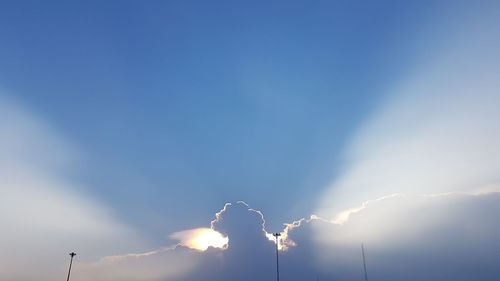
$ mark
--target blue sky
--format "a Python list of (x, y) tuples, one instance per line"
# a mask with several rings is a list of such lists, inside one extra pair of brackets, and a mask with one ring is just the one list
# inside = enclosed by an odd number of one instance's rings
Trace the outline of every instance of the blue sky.
[[(0, 4), (0, 92), (1, 174), (6, 179), (0, 189), (14, 198), (28, 193), (33, 214), (48, 212), (40, 227), (56, 224), (65, 234), (68, 230), (55, 222), (69, 219), (50, 207), (56, 202), (75, 202), (70, 212), (82, 230), (79, 244), (89, 260), (110, 256), (160, 248), (171, 233), (208, 226), (226, 202), (242, 200), (265, 215), (265, 231), (281, 231), (284, 224), (316, 214), (337, 225), (339, 214), (363, 213), (367, 202), (402, 193), (413, 195), (464, 192), (471, 196), (498, 190), (498, 143), (496, 106), (500, 104), (497, 82), (499, 3), (455, 1), (183, 1), (5, 1)], [(318, 226), (311, 231), (322, 245), (338, 244), (321, 239), (333, 232), (331, 227)], [(102, 241), (126, 232), (115, 244)], [(71, 248), (71, 240), (64, 235), (64, 245)], [(371, 221), (367, 214), (358, 221)]]
[[(389, 2), (384, 4), (339, 2), (295, 3), (172, 2), (152, 1), (146, 5), (135, 2), (67, 2), (13, 2), (3, 3), (1, 11), (1, 86), (6, 92), (47, 120), (87, 154), (87, 161), (75, 176), (88, 183), (93, 194), (110, 204), (135, 223), (145, 223), (142, 215), (151, 212), (165, 218), (189, 201), (198, 205), (184, 214), (196, 222), (205, 221), (207, 211), (227, 201), (245, 199), (270, 212), (271, 225), (277, 228), (284, 221), (310, 212), (315, 196), (337, 171), (340, 151), (354, 129), (382, 98), (384, 89), (412, 66), (416, 58), (414, 46), (419, 44), (419, 23), (432, 17), (441, 8), (435, 4), (424, 5)], [(179, 222), (168, 221), (169, 227), (177, 228)]]

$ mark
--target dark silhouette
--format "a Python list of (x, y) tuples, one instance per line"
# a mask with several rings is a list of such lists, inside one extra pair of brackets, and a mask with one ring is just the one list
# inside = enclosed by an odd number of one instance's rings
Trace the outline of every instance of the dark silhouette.
[(274, 233), (273, 235), (276, 239), (276, 263), (277, 277), (277, 281), (279, 281), (279, 268), (278, 251), (278, 245), (279, 241), (278, 240), (279, 236), (281, 236), (281, 234), (279, 233)]
[(366, 261), (365, 256), (364, 245), (362, 242), (361, 246), (362, 254), (363, 261), (364, 275), (365, 281), (369, 280), (368, 279), (366, 267)]
[(73, 252), (69, 253), (69, 254), (71, 258), (70, 259), (69, 271), (68, 272), (67, 281), (69, 281), (70, 277), (71, 270), (73, 258), (76, 254), (75, 252)]

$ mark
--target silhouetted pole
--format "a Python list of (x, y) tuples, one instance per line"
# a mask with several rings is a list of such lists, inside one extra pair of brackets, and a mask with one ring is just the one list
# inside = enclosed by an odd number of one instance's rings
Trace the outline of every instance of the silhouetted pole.
[(369, 280), (368, 279), (366, 267), (366, 262), (365, 255), (364, 246), (362, 242), (361, 246), (362, 254), (363, 261), (364, 275), (365, 281)]
[(77, 253), (72, 252), (68, 254), (71, 256), (69, 268), (67, 279), (67, 281), (69, 281), (70, 277), (71, 270), (73, 258), (76, 254)]
[(276, 263), (277, 277), (277, 281), (279, 281), (279, 262), (278, 255), (279, 257), (278, 252), (278, 245), (279, 241), (278, 240), (279, 236), (281, 236), (281, 234), (279, 233), (274, 233), (273, 236), (275, 237), (276, 241)]

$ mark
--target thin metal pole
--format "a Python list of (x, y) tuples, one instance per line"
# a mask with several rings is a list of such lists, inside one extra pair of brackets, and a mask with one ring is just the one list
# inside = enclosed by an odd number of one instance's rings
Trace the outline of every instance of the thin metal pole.
[(277, 277), (277, 281), (279, 281), (280, 280), (279, 275), (279, 261), (278, 256), (279, 258), (278, 251), (279, 253), (278, 249), (278, 245), (279, 241), (278, 242), (278, 237), (282, 235), (279, 233), (274, 233), (273, 236), (275, 236), (276, 242), (276, 263)]
[(364, 248), (364, 244), (363, 243), (361, 244), (362, 254), (363, 261), (364, 273), (365, 281), (369, 280), (368, 279), (366, 265), (366, 261)]
[(73, 252), (72, 251), (69, 255), (71, 256), (70, 261), (69, 269), (67, 279), (67, 281), (69, 281), (70, 277), (70, 276), (72, 265), (73, 257), (77, 254)]

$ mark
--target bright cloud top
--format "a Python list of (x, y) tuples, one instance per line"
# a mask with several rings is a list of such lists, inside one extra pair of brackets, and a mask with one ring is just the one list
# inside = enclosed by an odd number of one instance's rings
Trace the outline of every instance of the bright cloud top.
[[(314, 216), (285, 225), (280, 243), (285, 251), (280, 251), (280, 274), (284, 280), (296, 281), (306, 280), (312, 276), (325, 280), (349, 281), (362, 279), (363, 273), (361, 266), (360, 243), (364, 242), (366, 247), (369, 277), (374, 280), (478, 280), (489, 280), (500, 271), (493, 261), (497, 260), (500, 246), (496, 238), (500, 233), (500, 226), (495, 215), (500, 209), (500, 193), (465, 194), (448, 193), (416, 196), (400, 194), (366, 202), (352, 212), (341, 224)], [(178, 281), (201, 280), (271, 280), (275, 275), (275, 244), (269, 241), (263, 231), (264, 218), (259, 211), (252, 209), (242, 202), (226, 204), (214, 223), (215, 228), (197, 228), (174, 233), (171, 237), (182, 242), (176, 246), (143, 253), (109, 257), (92, 264), (78, 264), (75, 268), (75, 281), (99, 280), (105, 281), (130, 280), (163, 280)], [(222, 242), (224, 236), (216, 230), (221, 230), (231, 238), (224, 249), (208, 246), (214, 243), (212, 239)], [(317, 232), (318, 227), (325, 231)]]
[(186, 230), (174, 233), (170, 236), (171, 239), (178, 240), (180, 245), (193, 249), (201, 251), (206, 251), (210, 247), (222, 249), (226, 248), (229, 242), (229, 238), (224, 236), (220, 233), (210, 228), (196, 228), (194, 229)]

